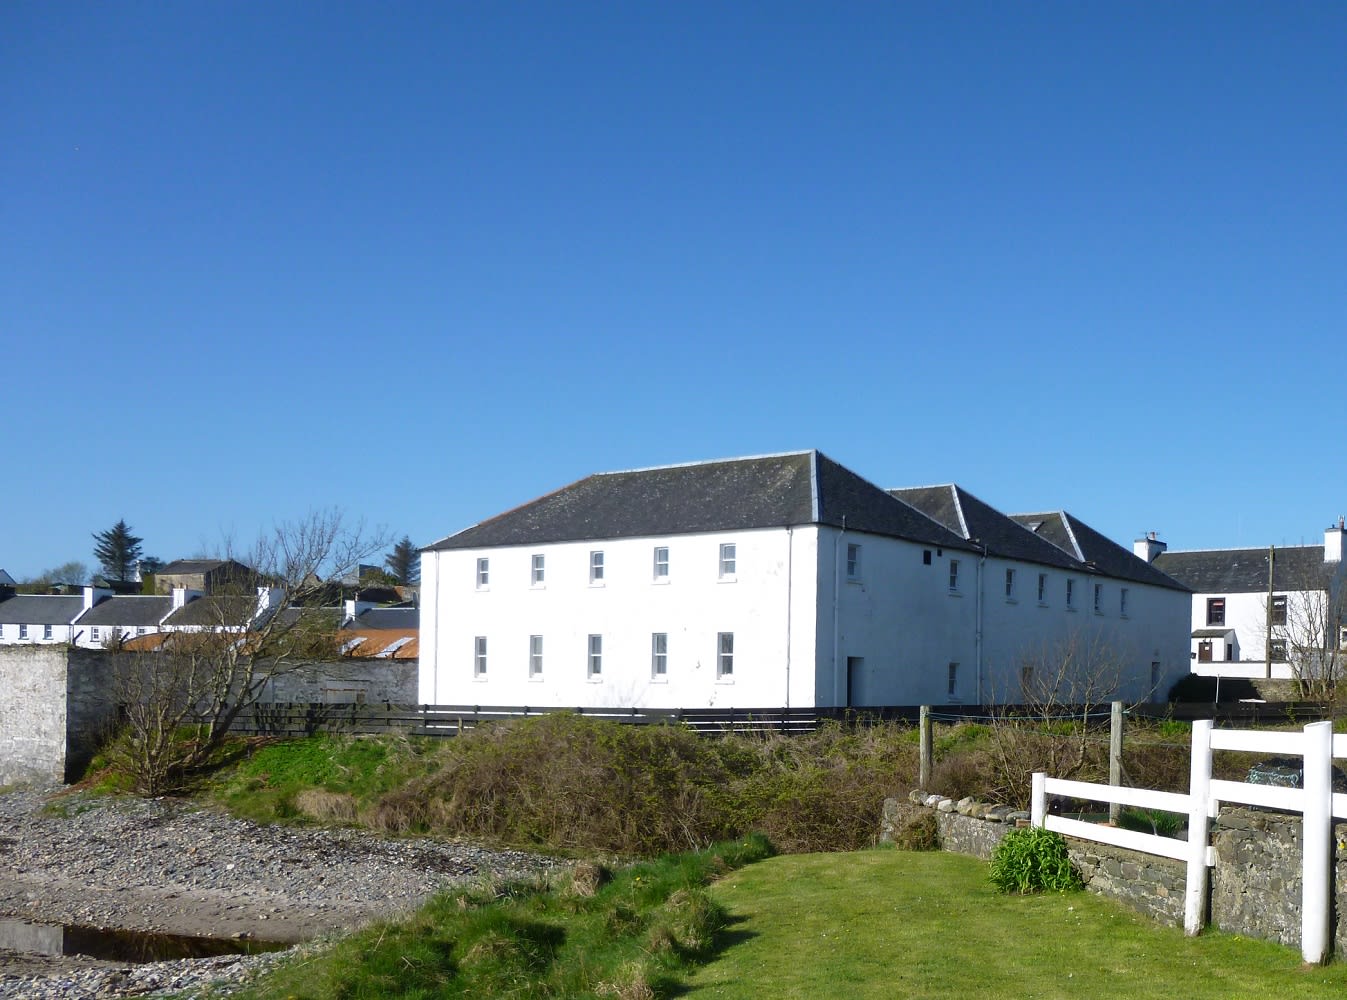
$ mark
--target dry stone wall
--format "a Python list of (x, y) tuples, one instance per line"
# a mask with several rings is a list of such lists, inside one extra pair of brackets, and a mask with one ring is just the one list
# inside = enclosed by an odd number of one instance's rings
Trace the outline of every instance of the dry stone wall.
[[(1300, 817), (1269, 810), (1222, 806), (1213, 830), (1214, 869), (1211, 874), (1210, 923), (1223, 931), (1300, 947), (1302, 876), (1302, 825)], [(1089, 889), (1167, 925), (1182, 927), (1187, 869), (1182, 862), (1068, 837), (1069, 854)], [(910, 802), (934, 810), (941, 848), (989, 860), (1002, 837), (1020, 822), (1027, 822), (1028, 814), (913, 791)], [(1347, 823), (1337, 823), (1334, 830), (1334, 948), (1337, 956), (1347, 956)], [(880, 840), (892, 841), (908, 805), (893, 798), (885, 801)]]

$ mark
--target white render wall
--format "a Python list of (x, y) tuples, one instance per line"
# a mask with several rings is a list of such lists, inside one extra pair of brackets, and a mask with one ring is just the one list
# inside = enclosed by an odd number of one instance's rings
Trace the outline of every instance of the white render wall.
[[(814, 697), (817, 527), (788, 528), (471, 550), (449, 550), (423, 553), (420, 699), (422, 703), (530, 706), (642, 707), (809, 707)], [(717, 678), (718, 633), (734, 634), (733, 676)], [(662, 680), (652, 677), (652, 634), (667, 634), (667, 672)], [(588, 669), (588, 636), (602, 635), (602, 672), (591, 680)], [(736, 545), (736, 574), (731, 581), (719, 577), (720, 545)], [(530, 639), (543, 636), (542, 676), (529, 676)], [(670, 550), (667, 583), (654, 578), (654, 548)], [(603, 585), (590, 585), (590, 554), (604, 552)], [(475, 639), (487, 639), (486, 675), (475, 676)], [(545, 579), (540, 587), (531, 583), (532, 556), (544, 557)], [(487, 587), (477, 587), (477, 559), (490, 560)]]
[(26, 638), (19, 638), (20, 624), (3, 624), (3, 633), (0, 637), (0, 645), (44, 645), (67, 644), (71, 642), (72, 629), (70, 625), (51, 625), (52, 633), (50, 638), (45, 637), (44, 630), (46, 626), (39, 624), (28, 624)]

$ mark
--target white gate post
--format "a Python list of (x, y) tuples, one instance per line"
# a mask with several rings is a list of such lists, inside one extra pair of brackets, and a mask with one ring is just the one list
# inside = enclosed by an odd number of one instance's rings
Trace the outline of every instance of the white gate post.
[(1328, 959), (1331, 935), (1332, 865), (1332, 722), (1324, 721), (1304, 726), (1303, 787), (1304, 796), (1302, 842), (1302, 957), (1307, 963), (1322, 964)]
[(1209, 876), (1207, 864), (1210, 800), (1210, 785), (1212, 765), (1211, 735), (1213, 727), (1213, 720), (1198, 720), (1193, 723), (1190, 770), (1188, 843), (1184, 917), (1185, 935), (1196, 936), (1204, 926), (1209, 892)]
[(1034, 828), (1041, 828), (1045, 826), (1046, 806), (1046, 796), (1045, 792), (1046, 772), (1034, 772), (1032, 776), (1031, 807), (1031, 823)]

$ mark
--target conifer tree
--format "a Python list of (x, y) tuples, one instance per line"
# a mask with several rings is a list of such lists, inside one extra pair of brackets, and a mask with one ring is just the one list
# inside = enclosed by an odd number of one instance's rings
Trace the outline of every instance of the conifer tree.
[(109, 529), (92, 535), (96, 543), (94, 550), (94, 554), (108, 579), (123, 582), (127, 579), (134, 565), (141, 555), (141, 544), (143, 539), (132, 534), (129, 526), (123, 518)]
[(419, 582), (419, 553), (409, 536), (404, 536), (387, 556), (385, 561), (390, 573), (399, 584), (413, 585)]

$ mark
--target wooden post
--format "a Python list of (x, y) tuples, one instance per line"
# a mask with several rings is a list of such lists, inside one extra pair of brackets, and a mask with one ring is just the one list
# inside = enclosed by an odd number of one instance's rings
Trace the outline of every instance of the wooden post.
[(1324, 721), (1304, 726), (1303, 760), (1302, 903), (1302, 957), (1306, 963), (1321, 964), (1327, 961), (1331, 942), (1332, 874), (1332, 722)]
[[(1123, 702), (1113, 700), (1111, 708), (1111, 720), (1109, 754), (1109, 784), (1113, 787), (1121, 787), (1123, 718)], [(1119, 822), (1121, 807), (1118, 802), (1110, 802), (1109, 807), (1109, 823), (1116, 826)]]
[(1047, 775), (1043, 772), (1033, 772), (1031, 780), (1031, 825), (1036, 828), (1041, 828), (1045, 826), (1047, 810), (1046, 805), (1046, 779)]
[(932, 725), (930, 715), (930, 705), (921, 705), (919, 715), (919, 746), (920, 750), (919, 777), (919, 786), (924, 791), (929, 791), (933, 762), (933, 740)]
[(1205, 923), (1210, 884), (1207, 866), (1212, 750), (1211, 744), (1212, 720), (1196, 720), (1192, 726), (1192, 734), (1189, 795), (1190, 801), (1184, 919), (1184, 927), (1186, 936), (1195, 936), (1201, 931)]

